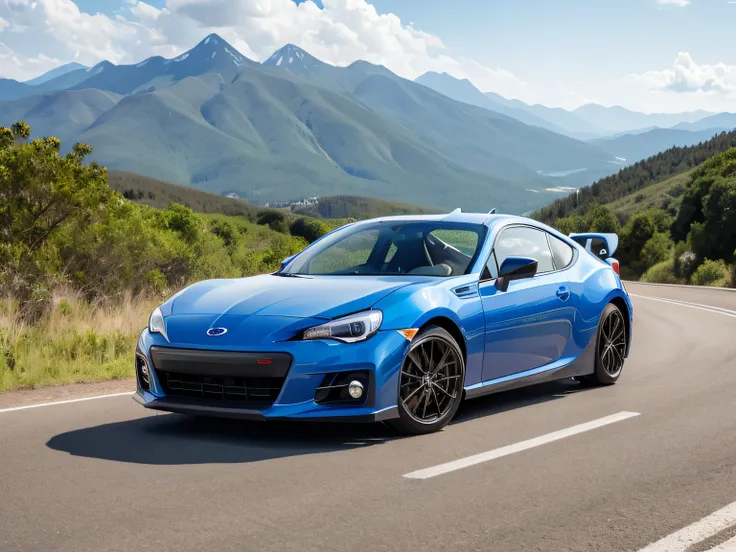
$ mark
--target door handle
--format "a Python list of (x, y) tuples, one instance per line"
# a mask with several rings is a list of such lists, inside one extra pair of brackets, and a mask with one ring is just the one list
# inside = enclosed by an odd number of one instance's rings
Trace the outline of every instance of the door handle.
[(558, 297), (563, 301), (567, 301), (570, 297), (571, 294), (569, 289), (563, 286), (558, 289), (556, 293), (557, 297)]

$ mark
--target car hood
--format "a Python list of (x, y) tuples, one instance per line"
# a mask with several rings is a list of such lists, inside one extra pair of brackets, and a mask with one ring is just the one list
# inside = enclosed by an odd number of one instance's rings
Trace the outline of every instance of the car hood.
[(246, 315), (310, 318), (324, 318), (329, 319), (371, 308), (377, 301), (396, 290), (419, 281), (416, 277), (318, 276), (314, 277), (284, 277), (269, 274), (238, 279), (207, 280), (188, 287), (172, 298), (162, 310), (165, 315), (193, 314), (223, 316)]

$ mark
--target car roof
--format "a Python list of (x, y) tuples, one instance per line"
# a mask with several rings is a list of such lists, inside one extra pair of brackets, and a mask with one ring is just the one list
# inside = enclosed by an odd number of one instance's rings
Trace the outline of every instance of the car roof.
[(362, 222), (451, 222), (492, 225), (497, 223), (504, 224), (512, 222), (522, 222), (531, 223), (538, 225), (537, 221), (520, 216), (501, 214), (477, 213), (464, 213), (457, 210), (448, 214), (398, 215), (382, 217), (361, 221)]

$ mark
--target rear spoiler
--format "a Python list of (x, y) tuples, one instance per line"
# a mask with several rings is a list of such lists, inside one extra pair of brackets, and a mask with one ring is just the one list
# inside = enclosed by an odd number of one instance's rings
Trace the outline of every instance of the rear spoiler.
[(582, 246), (588, 251), (597, 257), (604, 261), (612, 257), (618, 247), (619, 241), (618, 235), (614, 233), (574, 233), (567, 236)]

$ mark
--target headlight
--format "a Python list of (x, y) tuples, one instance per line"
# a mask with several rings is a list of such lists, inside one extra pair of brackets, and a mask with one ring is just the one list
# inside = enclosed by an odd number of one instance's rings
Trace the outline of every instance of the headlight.
[(349, 343), (366, 340), (377, 332), (382, 322), (382, 312), (377, 310), (372, 310), (342, 318), (317, 326), (307, 329), (304, 333), (303, 340), (326, 339), (333, 339)]
[(165, 327), (164, 318), (160, 310), (160, 308), (156, 308), (152, 313), (149, 319), (149, 325), (148, 325), (150, 333), (160, 333), (168, 341)]

